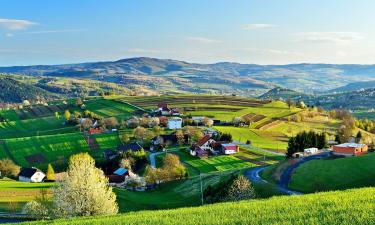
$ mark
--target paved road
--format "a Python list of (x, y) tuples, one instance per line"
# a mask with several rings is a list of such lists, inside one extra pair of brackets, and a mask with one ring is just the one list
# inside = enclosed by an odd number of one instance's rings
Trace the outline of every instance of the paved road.
[(296, 163), (292, 165), (285, 169), (281, 175), (279, 185), (283, 188), (287, 188), (290, 182), (293, 171), (299, 166), (304, 163), (313, 160), (320, 159), (330, 157), (332, 154), (332, 152), (325, 152), (318, 154), (309, 156), (302, 158)]
[(281, 174), (280, 182), (278, 185), (270, 183), (260, 177), (260, 172), (267, 168), (269, 166), (259, 167), (253, 168), (246, 171), (245, 175), (251, 182), (269, 184), (275, 186), (276, 189), (283, 193), (290, 195), (298, 195), (303, 194), (303, 193), (295, 191), (288, 189), (288, 185), (290, 181), (293, 171), (299, 166), (304, 163), (312, 160), (326, 158), (332, 155), (332, 153), (330, 152), (324, 152), (319, 154), (310, 156), (303, 158), (298, 162), (290, 166), (286, 169), (284, 171), (282, 175)]
[(263, 167), (257, 167), (247, 170), (244, 175), (252, 182), (255, 183), (260, 183), (272, 185), (280, 192), (285, 194), (292, 195), (301, 195), (302, 193), (288, 189), (279, 185), (273, 184), (265, 180), (260, 177), (260, 172), (269, 166), (265, 166)]

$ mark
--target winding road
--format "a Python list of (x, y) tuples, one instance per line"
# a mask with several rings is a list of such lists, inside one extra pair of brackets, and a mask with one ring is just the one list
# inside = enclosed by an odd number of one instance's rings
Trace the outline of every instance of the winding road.
[(281, 175), (279, 184), (272, 184), (265, 180), (260, 177), (260, 172), (267, 168), (269, 166), (259, 167), (253, 168), (246, 171), (245, 170), (245, 175), (251, 182), (256, 183), (260, 183), (273, 185), (279, 192), (290, 195), (299, 195), (303, 194), (303, 193), (295, 191), (288, 189), (288, 185), (290, 181), (293, 171), (299, 166), (304, 163), (312, 160), (326, 158), (331, 156), (333, 154), (330, 152), (324, 152), (322, 153), (302, 158), (299, 162), (298, 162), (286, 168)]

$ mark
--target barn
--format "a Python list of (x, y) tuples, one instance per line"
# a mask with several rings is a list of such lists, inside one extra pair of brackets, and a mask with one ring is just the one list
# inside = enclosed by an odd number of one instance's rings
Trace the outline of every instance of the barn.
[(344, 144), (335, 145), (332, 147), (334, 154), (341, 155), (350, 155), (355, 156), (365, 154), (368, 152), (368, 147), (366, 144), (350, 143), (342, 143)]

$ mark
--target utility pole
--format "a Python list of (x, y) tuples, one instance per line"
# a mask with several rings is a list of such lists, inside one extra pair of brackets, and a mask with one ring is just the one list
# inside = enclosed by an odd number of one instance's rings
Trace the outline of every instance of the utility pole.
[(202, 176), (201, 172), (200, 175), (200, 183), (201, 197), (201, 204), (203, 205), (204, 204), (203, 193), (202, 177)]

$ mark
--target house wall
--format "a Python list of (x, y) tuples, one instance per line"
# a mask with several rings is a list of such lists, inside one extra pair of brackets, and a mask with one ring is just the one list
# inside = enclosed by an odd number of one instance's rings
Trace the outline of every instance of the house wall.
[(19, 181), (26, 182), (31, 182), (31, 179), (27, 177), (19, 176)]
[(335, 153), (349, 155), (359, 155), (367, 153), (368, 149), (368, 147), (369, 146), (365, 145), (364, 146), (356, 148), (354, 147), (349, 147), (333, 146), (333, 150)]
[(168, 120), (168, 128), (171, 129), (181, 129), (182, 127), (182, 121), (180, 120)]
[(42, 182), (45, 177), (45, 174), (41, 172), (36, 172), (31, 178), (31, 182)]

